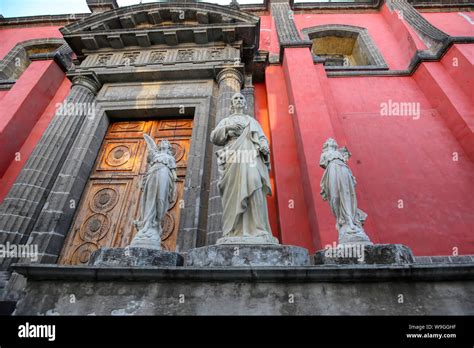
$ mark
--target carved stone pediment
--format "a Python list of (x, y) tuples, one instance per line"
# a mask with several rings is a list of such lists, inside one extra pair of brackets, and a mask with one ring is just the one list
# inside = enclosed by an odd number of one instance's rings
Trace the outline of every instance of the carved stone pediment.
[(91, 16), (73, 24), (61, 28), (61, 32), (80, 60), (84, 58), (83, 50), (93, 51), (106, 48), (119, 49), (130, 47), (148, 47), (158, 45), (174, 46), (189, 43), (199, 44), (220, 43), (232, 44), (239, 40), (243, 43), (244, 56), (252, 56), (258, 48), (259, 27), (260, 21), (259, 17), (231, 8), (213, 4), (193, 2), (178, 2), (140, 4), (111, 10)]

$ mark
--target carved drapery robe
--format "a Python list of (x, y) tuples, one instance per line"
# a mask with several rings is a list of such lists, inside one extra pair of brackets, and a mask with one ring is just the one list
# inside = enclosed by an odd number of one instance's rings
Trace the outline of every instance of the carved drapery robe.
[(140, 219), (134, 222), (138, 231), (133, 240), (130, 246), (139, 247), (146, 247), (156, 249), (161, 249), (162, 222), (169, 207), (176, 193), (176, 162), (173, 156), (166, 152), (154, 152), (150, 150), (149, 165), (142, 182), (142, 194), (140, 199), (139, 212)]
[[(223, 237), (265, 237), (272, 241), (271, 228), (269, 223), (266, 196), (272, 194), (269, 176), (270, 163), (269, 154), (264, 154), (260, 151), (261, 143), (268, 145), (268, 142), (259, 123), (250, 116), (234, 114), (220, 121), (211, 134), (211, 141), (216, 145), (225, 147), (217, 151), (220, 178), (218, 185), (223, 204)], [(238, 131), (229, 131), (226, 127), (233, 124), (239, 124), (242, 128)]]
[(341, 151), (336, 149), (328, 149), (322, 153), (320, 160), (320, 166), (325, 169), (321, 182), (321, 195), (323, 199), (328, 201), (332, 212), (336, 219), (336, 227), (339, 232), (339, 243), (343, 243), (347, 241), (363, 242), (365, 241), (370, 242), (363, 229), (363, 224), (367, 217), (366, 213), (357, 208), (357, 201), (355, 188), (356, 186), (356, 181), (349, 167), (346, 163), (347, 159)]

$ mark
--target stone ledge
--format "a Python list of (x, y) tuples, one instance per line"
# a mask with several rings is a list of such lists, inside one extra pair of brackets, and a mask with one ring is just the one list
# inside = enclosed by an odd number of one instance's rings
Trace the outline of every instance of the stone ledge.
[[(305, 266), (309, 265), (309, 255), (307, 249), (295, 246), (273, 244), (218, 244), (192, 249), (187, 252), (185, 266), (214, 267), (283, 267)], [(261, 242), (266, 240), (270, 243), (273, 242), (274, 237), (270, 236), (270, 238), (248, 238), (230, 237), (218, 239), (217, 244), (221, 241), (227, 242), (248, 240), (250, 243), (253, 241)]]
[(372, 244), (366, 245), (362, 244), (348, 245), (341, 245), (341, 244), (334, 248), (324, 249), (316, 252), (313, 258), (314, 264), (318, 265), (323, 264), (327, 265), (342, 264), (375, 264), (379, 265), (386, 264), (412, 264), (414, 261), (414, 257), (410, 248), (400, 244)]
[(104, 247), (93, 252), (89, 261), (89, 265), (97, 266), (116, 267), (136, 267), (159, 266), (179, 266), (183, 265), (183, 256), (176, 252), (136, 247), (116, 248), (110, 248)]
[(243, 281), (256, 283), (263, 282), (365, 282), (378, 282), (395, 280), (412, 281), (463, 281), (474, 280), (474, 263), (468, 264), (424, 265), (357, 265), (278, 267), (145, 267), (141, 268), (131, 267), (72, 266), (39, 264), (33, 265), (16, 264), (12, 266), (15, 271), (31, 280), (37, 281), (52, 280), (77, 281), (104, 281), (115, 280), (138, 281), (193, 281), (228, 282)]

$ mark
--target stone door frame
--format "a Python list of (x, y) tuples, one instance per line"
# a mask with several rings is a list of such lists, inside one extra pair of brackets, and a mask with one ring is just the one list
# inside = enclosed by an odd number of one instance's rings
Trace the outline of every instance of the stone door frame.
[[(193, 120), (193, 127), (183, 194), (183, 201), (184, 205), (181, 212), (177, 241), (177, 251), (182, 251), (205, 244), (206, 236), (206, 223), (207, 219), (206, 210), (209, 193), (210, 169), (206, 163), (210, 163), (212, 145), (209, 141), (209, 134), (214, 126), (215, 114), (214, 98), (215, 84), (214, 80), (188, 80), (184, 81), (162, 81), (142, 83), (136, 82), (105, 84), (96, 97), (97, 115), (83, 125), (78, 136), (89, 136), (98, 140), (101, 145), (90, 144), (88, 151), (94, 152), (96, 159), (110, 122), (126, 117), (130, 120), (151, 118), (156, 119), (173, 116), (191, 116)], [(77, 158), (75, 151), (70, 151), (68, 158)], [(69, 225), (68, 234), (73, 221), (73, 217)], [(80, 190), (84, 191), (87, 180)], [(143, 95), (143, 91), (149, 91)]]

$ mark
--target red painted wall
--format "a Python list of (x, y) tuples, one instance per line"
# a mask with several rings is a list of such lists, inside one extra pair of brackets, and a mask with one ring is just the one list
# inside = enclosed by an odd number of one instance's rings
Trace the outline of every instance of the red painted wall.
[[(269, 143), (271, 149), (273, 145), (269, 121), (268, 108), (265, 86), (263, 83), (257, 83), (254, 87), (255, 104), (254, 106), (255, 118), (261, 125), (263, 130), (266, 135)], [(275, 182), (275, 174), (274, 170), (270, 170), (270, 178), (272, 190), (272, 196), (267, 197), (268, 211), (270, 223), (273, 235), (281, 240), (281, 234), (278, 219), (278, 194)], [(274, 168), (274, 157), (271, 152), (271, 164)]]
[(56, 104), (61, 102), (65, 99), (69, 92), (71, 83), (66, 77), (64, 77), (56, 93), (47, 106), (35, 124), (34, 127), (21, 147), (18, 151), (21, 153), (20, 161), (12, 161), (0, 181), (0, 204), (5, 198), (18, 175), (44, 132), (55, 113), (56, 109)]
[[(450, 35), (455, 36), (474, 36), (474, 15), (472, 12), (456, 12), (427, 12), (421, 13), (423, 17), (427, 19), (428, 21), (439, 29)], [(467, 16), (470, 20), (466, 19)], [(459, 15), (462, 13), (463, 16)]]
[[(272, 171), (276, 183), (278, 195), (278, 216), (281, 233), (280, 243), (305, 247), (312, 252), (317, 248), (319, 241), (313, 239), (309, 225), (308, 208), (304, 196), (304, 188), (301, 181), (301, 173), (296, 148), (296, 141), (293, 126), (292, 115), (289, 111), (289, 102), (286, 89), (283, 69), (278, 66), (267, 67), (266, 76), (266, 90), (259, 88), (267, 93), (269, 117), (269, 128), (272, 138), (272, 154), (273, 158)], [(256, 100), (262, 98), (259, 92), (256, 96)]]
[(62, 36), (58, 29), (61, 27), (53, 26), (46, 26), (44, 27), (18, 28), (4, 29), (0, 29), (0, 59), (3, 59), (6, 54), (12, 49), (14, 48), (16, 44), (27, 40), (45, 38), (52, 38), (56, 37), (61, 38)]
[(50, 59), (46, 61), (35, 61), (31, 63), (2, 100), (0, 107), (0, 147), (2, 150), (2, 155), (0, 158), (0, 176), (3, 176), (11, 161), (14, 160), (15, 154), (19, 149), (30, 133), (45, 108), (54, 96), (58, 88), (64, 77), (64, 73), (56, 63)]
[[(334, 217), (330, 214), (329, 205), (319, 196), (319, 182), (323, 171), (318, 165), (322, 144), (330, 136), (335, 137), (341, 146), (347, 145), (352, 153), (350, 165), (358, 182), (358, 206), (369, 214), (365, 227), (368, 234), (375, 243), (401, 243), (410, 246), (416, 255), (452, 255), (455, 249), (461, 254), (474, 254), (474, 155), (473, 135), (474, 123), (472, 88), (474, 54), (471, 45), (453, 45), (440, 62), (423, 63), (412, 77), (370, 77), (328, 78), (322, 66), (313, 64), (309, 50), (304, 48), (285, 48), (283, 66), (269, 66), (266, 71), (266, 85), (275, 167), (275, 179), (278, 191), (279, 221), (283, 242), (318, 249), (337, 240)], [(406, 69), (416, 51), (427, 47), (406, 22), (383, 6), (381, 13), (351, 14), (296, 14), (295, 19), (298, 29), (325, 24), (346, 24), (366, 27), (391, 70)], [(416, 103), (420, 109), (420, 116), (381, 116), (381, 104), (390, 102)], [(292, 221), (285, 206), (289, 197), (300, 192), (305, 214)], [(453, 12), (443, 23), (444, 29), (449, 29), (451, 34), (466, 35), (467, 26), (456, 22), (464, 19)], [(278, 54), (278, 46), (272, 45), (275, 29), (270, 18), (265, 18), (267, 49), (272, 53)], [(307, 220), (306, 233), (296, 234), (295, 223)], [(295, 115), (288, 117), (287, 104), (295, 106)], [(441, 22), (441, 16), (425, 16), (434, 22)], [(459, 66), (452, 66), (452, 58), (458, 58)], [(301, 183), (301, 192), (296, 184)]]
[(297, 14), (294, 16), (296, 25), (299, 30), (309, 27), (327, 24), (341, 24), (359, 26), (367, 29), (370, 36), (381, 53), (390, 69), (396, 70), (405, 69), (408, 65), (412, 55), (406, 52), (406, 48), (410, 46), (407, 42), (406, 33), (397, 31), (380, 13), (368, 13), (338, 14)]
[(454, 44), (441, 60), (443, 66), (454, 81), (463, 91), (470, 101), (474, 101), (474, 44)]
[[(457, 247), (460, 253), (473, 253), (474, 202), (470, 193), (474, 192), (474, 164), (469, 159), (439, 113), (428, 100), (413, 78), (372, 77), (368, 78), (358, 78), (330, 79), (330, 86), (334, 93), (339, 114), (352, 153), (351, 166), (358, 181), (359, 206), (368, 213), (374, 229), (367, 227), (367, 231), (376, 243), (402, 243), (408, 245), (419, 255), (452, 254), (452, 248)], [(380, 104), (389, 100), (420, 103), (421, 115), (419, 119), (400, 116), (380, 116)], [(453, 161), (453, 152), (459, 153), (459, 161)], [(398, 208), (399, 199), (403, 200), (403, 209)]]
[[(35, 61), (31, 63), (18, 79), (10, 90), (0, 91), (0, 147), (2, 151), (0, 158), (0, 204), (4, 199), (22, 168), (55, 112), (55, 104), (62, 101), (65, 97), (69, 88), (69, 84), (64, 73), (53, 60)], [(59, 27), (34, 27), (28, 28), (0, 29), (0, 60), (13, 49), (16, 44), (27, 40), (43, 38), (60, 37)], [(19, 154), (19, 162), (16, 155)]]

